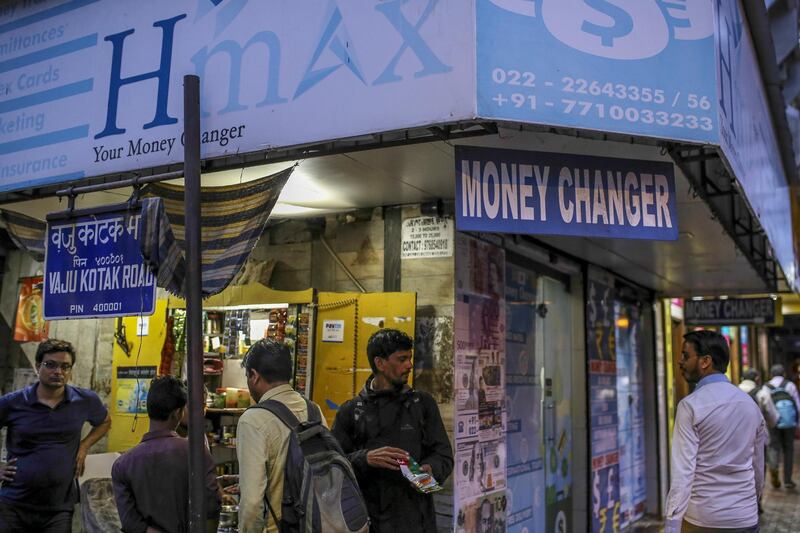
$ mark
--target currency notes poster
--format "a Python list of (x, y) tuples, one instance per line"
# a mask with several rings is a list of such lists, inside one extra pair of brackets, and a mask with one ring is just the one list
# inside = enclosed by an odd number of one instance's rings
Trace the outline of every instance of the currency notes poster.
[(504, 301), (505, 256), (501, 247), (457, 233), (456, 242), (455, 383), (456, 412), (455, 419), (455, 478), (456, 510), (454, 514), (456, 532), (481, 531), (505, 531), (507, 522), (506, 471), (507, 460), (505, 387), (506, 383), (506, 354), (505, 350), (506, 312)]

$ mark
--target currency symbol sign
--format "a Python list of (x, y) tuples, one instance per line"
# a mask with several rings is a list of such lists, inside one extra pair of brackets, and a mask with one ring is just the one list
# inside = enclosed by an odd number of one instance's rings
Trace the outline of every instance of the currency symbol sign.
[(611, 3), (607, 0), (584, 0), (586, 5), (604, 14), (615, 21), (613, 26), (606, 26), (600, 25), (584, 20), (581, 28), (584, 32), (600, 37), (602, 46), (609, 47), (613, 47), (615, 39), (623, 37), (629, 34), (633, 29), (633, 20), (629, 13), (623, 9)]

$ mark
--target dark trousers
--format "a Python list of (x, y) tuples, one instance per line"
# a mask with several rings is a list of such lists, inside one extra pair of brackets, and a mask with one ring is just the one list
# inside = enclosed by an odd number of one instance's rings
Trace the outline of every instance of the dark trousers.
[(770, 469), (777, 470), (779, 466), (779, 459), (781, 452), (783, 455), (783, 473), (784, 483), (791, 481), (792, 476), (794, 452), (794, 438), (795, 428), (782, 429), (774, 428), (770, 430), (770, 440), (768, 458), (768, 464)]
[(684, 519), (681, 525), (681, 533), (759, 533), (759, 525), (743, 528), (710, 528), (693, 525)]
[(72, 533), (72, 519), (73, 511), (56, 511), (52, 512), (42, 511), (34, 511), (16, 506), (7, 502), (0, 501), (0, 531), (7, 533)]

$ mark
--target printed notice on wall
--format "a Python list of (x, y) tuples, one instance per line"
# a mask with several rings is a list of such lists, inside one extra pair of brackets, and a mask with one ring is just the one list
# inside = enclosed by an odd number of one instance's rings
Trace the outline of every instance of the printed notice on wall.
[(322, 342), (343, 342), (344, 338), (344, 330), (345, 324), (344, 320), (325, 320), (323, 323)]
[(453, 220), (444, 218), (423, 216), (404, 220), (402, 227), (402, 238), (401, 259), (414, 259), (448, 257), (453, 257)]

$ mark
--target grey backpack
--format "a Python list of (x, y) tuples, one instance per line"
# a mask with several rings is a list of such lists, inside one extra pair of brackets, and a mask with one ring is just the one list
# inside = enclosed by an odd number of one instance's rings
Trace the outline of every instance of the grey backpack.
[(351, 465), (336, 439), (322, 423), (319, 408), (307, 399), (308, 421), (301, 423), (286, 405), (276, 400), (267, 400), (251, 407), (266, 409), (283, 422), (290, 430), (289, 442), (284, 473), (283, 497), (281, 504), (282, 517), (279, 522), (266, 493), (266, 504), (281, 533), (367, 533), (369, 529), (368, 512)]

